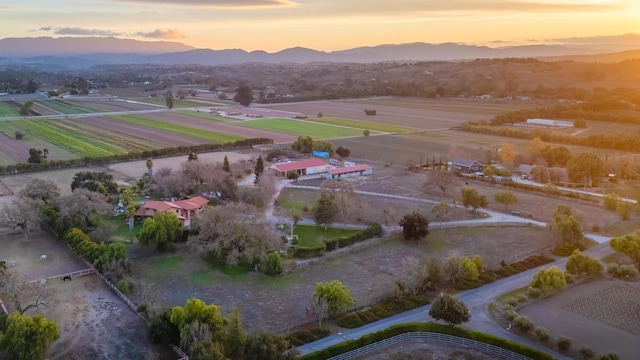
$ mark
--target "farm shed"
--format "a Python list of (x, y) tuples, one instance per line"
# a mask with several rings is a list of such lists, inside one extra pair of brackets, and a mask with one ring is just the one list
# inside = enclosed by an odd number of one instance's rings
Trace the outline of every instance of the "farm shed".
[(190, 224), (191, 219), (199, 214), (202, 209), (209, 203), (209, 200), (201, 196), (194, 197), (185, 200), (171, 201), (146, 201), (134, 215), (137, 217), (149, 217), (153, 218), (157, 212), (170, 212), (180, 219), (184, 227), (191, 225)]
[(546, 119), (535, 118), (531, 119), (527, 119), (526, 123), (530, 125), (544, 126), (559, 127), (572, 127), (574, 126), (572, 121), (555, 120), (551, 119)]
[(276, 175), (281, 176), (286, 176), (288, 172), (293, 171), (297, 172), (300, 176), (307, 175), (323, 173), (327, 171), (328, 165), (326, 162), (320, 159), (310, 159), (306, 160), (292, 162), (279, 163), (272, 165), (271, 169), (275, 171)]
[(370, 165), (362, 164), (360, 165), (356, 165), (348, 167), (344, 167), (328, 169), (325, 177), (328, 179), (336, 179), (350, 177), (365, 175), (369, 175), (373, 173), (373, 169)]
[(478, 172), (483, 170), (484, 167), (485, 166), (474, 160), (467, 159), (461, 158), (456, 158), (450, 162), (452, 169), (455, 170), (467, 173)]

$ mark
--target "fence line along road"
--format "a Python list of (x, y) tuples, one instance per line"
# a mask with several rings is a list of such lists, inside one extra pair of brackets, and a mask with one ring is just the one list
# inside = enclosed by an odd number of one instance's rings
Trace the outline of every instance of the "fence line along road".
[(397, 335), (382, 340), (344, 353), (330, 358), (328, 360), (350, 360), (369, 353), (383, 349), (383, 348), (407, 341), (424, 343), (430, 341), (441, 342), (452, 344), (486, 352), (504, 359), (517, 360), (530, 360), (530, 358), (506, 349), (479, 341), (445, 334), (430, 332), (409, 332)]

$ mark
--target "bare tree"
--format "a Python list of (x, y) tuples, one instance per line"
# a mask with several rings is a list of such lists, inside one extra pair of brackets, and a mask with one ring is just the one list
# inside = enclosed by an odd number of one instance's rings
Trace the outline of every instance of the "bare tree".
[(355, 193), (353, 187), (347, 181), (331, 179), (328, 179), (323, 182), (321, 186), (322, 190), (330, 193), (333, 197), (333, 203), (343, 223), (343, 227), (351, 219), (352, 211), (355, 207), (354, 200)]
[(53, 303), (54, 299), (53, 293), (53, 289), (48, 286), (48, 282), (44, 280), (28, 281), (23, 277), (9, 270), (4, 273), (0, 278), (0, 291), (6, 294), (14, 305), (16, 310), (22, 314), (31, 309), (36, 310), (41, 307), (44, 307)]
[(328, 303), (325, 298), (318, 298), (314, 296), (310, 301), (309, 305), (307, 307), (307, 311), (312, 319), (318, 321), (318, 326), (321, 326), (321, 322), (329, 317), (329, 308)]
[(423, 189), (435, 188), (440, 189), (444, 193), (449, 189), (458, 186), (459, 182), (458, 178), (452, 173), (447, 171), (439, 170), (430, 171), (426, 181), (423, 185)]
[(25, 234), (25, 238), (29, 240), (29, 234), (34, 231), (40, 230), (44, 224), (44, 217), (40, 208), (43, 203), (42, 200), (35, 200), (28, 197), (19, 197), (10, 204), (5, 204), (4, 210), (4, 214), (6, 225), (15, 230), (21, 231)]

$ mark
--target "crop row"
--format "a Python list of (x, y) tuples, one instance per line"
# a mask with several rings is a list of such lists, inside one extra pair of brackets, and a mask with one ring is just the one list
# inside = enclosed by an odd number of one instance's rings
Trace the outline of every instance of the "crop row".
[(18, 116), (18, 112), (14, 110), (11, 106), (6, 105), (4, 102), (0, 102), (0, 116), (5, 117), (7, 117)]
[(99, 112), (99, 110), (75, 104), (59, 99), (55, 99), (51, 100), (42, 100), (37, 102), (44, 106), (48, 107), (54, 110), (63, 114), (81, 114)]
[(224, 122), (231, 123), (238, 123), (240, 120), (235, 119), (213, 114), (207, 112), (203, 112), (188, 110), (178, 110), (177, 113), (194, 117), (202, 118), (211, 120)]
[(56, 126), (64, 129), (64, 130), (82, 137), (99, 139), (103, 142), (109, 144), (115, 148), (121, 149), (125, 152), (136, 151), (144, 151), (153, 148), (146, 140), (126, 134), (111, 131), (98, 127), (92, 126), (80, 120), (60, 120), (56, 122)]
[(243, 122), (237, 125), (292, 134), (300, 136), (310, 136), (314, 138), (331, 138), (362, 135), (362, 131), (357, 129), (319, 124), (308, 122), (285, 119), (268, 119), (252, 120)]
[(325, 124), (341, 126), (373, 131), (388, 132), (394, 133), (399, 132), (407, 132), (411, 130), (409, 129), (392, 125), (383, 124), (360, 121), (343, 119), (337, 118), (327, 118), (323, 117), (321, 118), (317, 118), (309, 119), (308, 121)]
[(122, 115), (120, 116), (113, 116), (113, 118), (139, 126), (180, 134), (217, 143), (226, 143), (244, 139), (243, 137), (235, 135), (210, 131), (190, 127), (166, 122), (144, 118), (132, 115)]
[(90, 138), (70, 131), (64, 127), (56, 126), (53, 121), (39, 120), (24, 120), (20, 121), (16, 121), (15, 125), (27, 132), (35, 136), (42, 138), (49, 142), (66, 149), (82, 157), (100, 157), (121, 154), (123, 150), (98, 140), (94, 138)]

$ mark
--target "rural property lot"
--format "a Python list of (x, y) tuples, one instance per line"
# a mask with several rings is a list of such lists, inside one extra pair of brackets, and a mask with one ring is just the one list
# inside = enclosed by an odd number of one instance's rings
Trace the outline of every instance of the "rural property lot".
[(477, 253), (483, 257), (487, 265), (497, 264), (504, 258), (507, 262), (512, 254), (525, 254), (538, 250), (547, 231), (526, 227), (498, 227), (433, 230), (422, 244), (416, 244), (397, 239), (372, 240), (373, 244), (356, 252), (320, 260), (320, 264), (304, 266), (287, 275), (276, 277), (270, 277), (261, 273), (252, 272), (228, 275), (210, 267), (197, 253), (181, 244), (175, 254), (154, 254), (134, 260), (133, 278), (144, 279), (149, 288), (147, 297), (165, 307), (180, 305), (192, 297), (197, 297), (206, 302), (221, 306), (223, 312), (230, 312), (236, 305), (241, 313), (245, 327), (249, 329), (266, 329), (274, 331), (282, 331), (307, 320), (304, 312), (314, 291), (314, 283), (339, 279), (349, 288), (359, 307), (393, 293), (394, 283), (402, 272), (401, 259), (406, 256), (431, 257), (444, 258), (454, 249), (462, 255), (471, 256)]
[(240, 124), (243, 126), (260, 129), (269, 130), (291, 134), (298, 136), (309, 136), (315, 138), (332, 138), (352, 136), (362, 136), (362, 130), (358, 129), (330, 125), (326, 125), (305, 121), (285, 119), (260, 119), (256, 120), (245, 121)]
[[(467, 121), (474, 120), (488, 119), (503, 112), (529, 107), (535, 107), (535, 103), (491, 100), (482, 101), (473, 99), (445, 99), (439, 100), (395, 98), (389, 96), (356, 100), (334, 100), (262, 105), (258, 106), (274, 109), (283, 110), (305, 114), (309, 117), (316, 117), (321, 111), (324, 117), (334, 117), (389, 124), (423, 130), (447, 128), (458, 126)], [(364, 109), (375, 109), (377, 113), (375, 116), (368, 116), (364, 113)]]
[(624, 283), (616, 280), (604, 279), (599, 279), (570, 288), (519, 310), (519, 312), (531, 318), (537, 325), (546, 327), (553, 336), (563, 335), (572, 339), (572, 348), (576, 349), (585, 344), (600, 354), (613, 351), (617, 353), (621, 359), (636, 359), (640, 353), (640, 332), (637, 327), (640, 322), (640, 300), (637, 296), (640, 292), (640, 283)]

